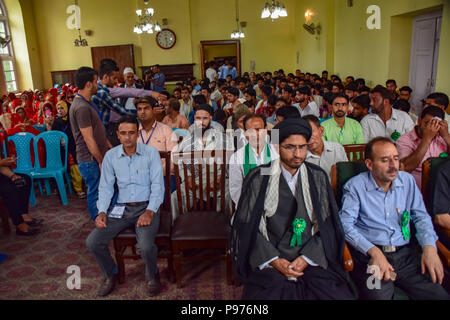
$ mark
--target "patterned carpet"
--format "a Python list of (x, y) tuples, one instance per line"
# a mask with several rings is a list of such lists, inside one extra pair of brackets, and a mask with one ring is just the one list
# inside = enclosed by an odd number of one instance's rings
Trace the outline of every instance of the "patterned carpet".
[[(96, 299), (96, 292), (102, 280), (100, 269), (94, 259), (85, 246), (85, 240), (94, 226), (88, 213), (86, 200), (80, 200), (73, 195), (69, 196), (69, 205), (62, 207), (58, 194), (49, 196), (37, 196), (37, 206), (31, 209), (30, 213), (33, 217), (45, 219), (40, 234), (32, 237), (16, 236), (13, 225), (11, 234), (7, 235), (0, 232), (0, 252), (8, 256), (0, 265), (0, 300), (17, 300), (28, 299), (33, 300), (46, 299), (50, 300), (59, 299), (71, 300), (84, 299)], [(168, 281), (166, 260), (158, 259), (158, 266), (161, 273), (162, 293), (151, 299), (174, 300), (237, 300), (241, 298), (243, 287), (228, 286), (226, 282), (225, 262), (215, 262), (185, 266), (184, 287), (178, 290), (175, 284)], [(119, 300), (150, 299), (146, 292), (144, 269), (144, 264), (142, 260), (126, 260), (126, 276), (125, 283), (117, 286), (113, 293), (105, 299)], [(80, 266), (81, 273), (81, 289), (68, 290), (66, 283), (71, 274), (66, 273), (67, 268), (72, 265)]]

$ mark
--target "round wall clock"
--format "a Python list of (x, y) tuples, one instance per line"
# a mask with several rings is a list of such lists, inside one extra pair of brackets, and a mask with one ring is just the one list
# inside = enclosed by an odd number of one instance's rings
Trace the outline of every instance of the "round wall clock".
[(175, 45), (176, 41), (176, 36), (174, 32), (172, 30), (168, 29), (164, 29), (157, 33), (156, 37), (156, 41), (159, 47), (163, 49), (169, 49), (173, 47)]

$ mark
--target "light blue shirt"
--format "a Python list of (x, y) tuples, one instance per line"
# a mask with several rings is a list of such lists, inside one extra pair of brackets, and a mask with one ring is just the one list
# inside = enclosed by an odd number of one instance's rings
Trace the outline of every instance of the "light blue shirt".
[(402, 216), (406, 209), (409, 213), (416, 229), (416, 236), (419, 243), (422, 247), (426, 245), (435, 246), (438, 238), (433, 228), (431, 219), (426, 210), (421, 193), (416, 184), (413, 175), (400, 171), (387, 193), (377, 185), (370, 171), (366, 171), (349, 180), (344, 186), (343, 191), (342, 208), (339, 213), (340, 218), (345, 234), (345, 240), (358, 250), (365, 254), (375, 245), (386, 246), (402, 246), (408, 244), (409, 240), (404, 240), (401, 228)]
[(117, 203), (142, 202), (149, 201), (147, 209), (156, 213), (163, 201), (165, 188), (161, 160), (158, 151), (153, 147), (138, 143), (136, 148), (136, 153), (130, 157), (126, 155), (122, 144), (106, 152), (102, 165), (102, 169), (99, 187), (99, 197), (97, 203), (98, 211), (106, 213), (108, 209), (114, 194), (114, 184), (117, 180), (119, 191)]
[(232, 77), (232, 79), (236, 79), (237, 75), (237, 71), (235, 67), (234, 67), (231, 69), (228, 68), (228, 66), (223, 66), (220, 71), (219, 78), (220, 79), (226, 79), (227, 75), (231, 75)]

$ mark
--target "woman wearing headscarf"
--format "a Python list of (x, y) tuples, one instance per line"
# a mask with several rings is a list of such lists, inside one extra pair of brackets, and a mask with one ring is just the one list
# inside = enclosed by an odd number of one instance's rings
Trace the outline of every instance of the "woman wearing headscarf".
[(11, 111), (9, 107), (10, 102), (6, 101), (2, 104), (0, 111), (0, 122), (5, 130), (7, 130), (11, 128)]
[(64, 101), (59, 101), (56, 106), (57, 112), (58, 112), (57, 117), (53, 122), (51, 126), (50, 130), (55, 130), (64, 132), (68, 137), (68, 165), (72, 179), (73, 187), (79, 198), (85, 198), (86, 194), (83, 192), (82, 185), (82, 178), (77, 166), (76, 159), (76, 147), (70, 124), (68, 110), (68, 104)]

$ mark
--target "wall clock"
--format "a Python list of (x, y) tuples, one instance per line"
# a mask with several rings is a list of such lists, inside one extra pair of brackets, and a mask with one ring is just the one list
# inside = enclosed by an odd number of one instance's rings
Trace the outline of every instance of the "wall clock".
[(176, 41), (176, 36), (174, 32), (172, 30), (168, 29), (164, 29), (157, 33), (156, 37), (156, 41), (159, 47), (163, 49), (169, 49), (173, 47), (175, 45)]

